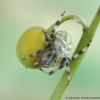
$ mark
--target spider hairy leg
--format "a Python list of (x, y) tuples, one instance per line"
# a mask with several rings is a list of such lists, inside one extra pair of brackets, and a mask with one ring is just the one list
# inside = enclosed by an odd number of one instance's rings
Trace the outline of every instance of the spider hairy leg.
[(62, 19), (63, 18), (66, 12), (67, 11), (63, 11), (63, 13), (61, 15)]
[(91, 40), (84, 48), (79, 51), (74, 55), (72, 56), (71, 61), (73, 61), (79, 57), (81, 55), (87, 50), (91, 43)]
[(61, 24), (61, 21), (64, 16), (66, 12), (65, 11), (61, 14), (61, 18), (60, 19), (56, 21), (55, 25), (51, 33), (55, 33), (56, 28)]
[(38, 54), (35, 53), (31, 54), (21, 59), (24, 60), (35, 57), (35, 56)]
[(49, 72), (41, 68), (40, 67), (40, 71), (41, 71), (49, 75), (53, 75), (55, 72), (59, 71), (59, 67), (56, 68), (50, 71)]
[(39, 55), (43, 55), (42, 54), (44, 50), (45, 49), (41, 49), (36, 52), (31, 54), (30, 54), (23, 58), (21, 59), (24, 60), (29, 59)]

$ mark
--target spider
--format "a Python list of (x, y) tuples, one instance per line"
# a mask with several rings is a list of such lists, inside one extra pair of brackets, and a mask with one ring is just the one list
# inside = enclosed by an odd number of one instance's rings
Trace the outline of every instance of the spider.
[[(41, 66), (39, 67), (38, 67), (40, 71), (41, 71), (49, 75), (52, 75), (53, 74), (64, 67), (66, 68), (66, 72), (68, 76), (67, 79), (69, 84), (70, 80), (70, 72), (71, 74), (70, 67), (70, 63), (76, 59), (86, 51), (89, 46), (91, 42), (91, 41), (82, 49), (71, 57), (71, 59), (69, 56), (71, 48), (72, 41), (69, 33), (63, 30), (57, 31), (56, 33), (56, 28), (60, 25), (60, 21), (62, 20), (58, 20), (55, 25), (53, 30), (52, 31), (48, 36), (48, 34), (46, 30), (42, 30), (44, 33), (46, 44), (45, 48), (41, 49), (34, 53), (30, 54), (23, 58), (22, 59), (22, 60), (29, 59), (33, 57), (39, 56), (41, 58), (39, 59), (34, 63), (33, 62), (33, 67), (34, 65), (37, 66)], [(42, 68), (49, 68), (51, 67), (56, 67), (56, 68), (48, 72)], [(63, 18), (65, 11), (62, 15), (61, 13), (61, 17)]]

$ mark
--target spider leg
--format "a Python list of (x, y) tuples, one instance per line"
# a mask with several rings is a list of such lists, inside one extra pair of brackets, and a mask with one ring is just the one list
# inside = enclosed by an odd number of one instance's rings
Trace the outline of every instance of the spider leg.
[(23, 58), (21, 59), (24, 60), (35, 57), (35, 56), (42, 55), (45, 50), (43, 49), (38, 50), (37, 52), (30, 54)]
[(66, 12), (65, 11), (61, 14), (61, 18), (55, 22), (54, 28), (51, 33), (54, 34), (56, 29), (60, 24), (62, 19), (64, 16)]
[(21, 59), (24, 60), (37, 56), (36, 55), (38, 54), (34, 53), (33, 54), (29, 54), (29, 55)]
[(63, 18), (66, 12), (67, 11), (63, 11), (63, 13), (61, 15), (62, 19)]
[(79, 57), (81, 55), (87, 50), (91, 43), (91, 40), (86, 46), (74, 55), (72, 56), (71, 61), (73, 61)]
[(63, 58), (61, 62), (61, 66), (65, 66), (66, 67), (67, 79), (68, 83), (67, 81), (67, 85), (69, 85), (70, 79), (70, 65), (69, 67), (70, 63), (70, 58)]
[(49, 72), (41, 68), (40, 67), (40, 71), (41, 71), (49, 75), (52, 75), (59, 70), (59, 67), (56, 68), (50, 71)]
[(48, 42), (50, 41), (50, 39), (46, 31), (44, 31), (45, 41)]
[(68, 62), (66, 62), (66, 66), (67, 78), (68, 81), (67, 84), (68, 86), (70, 82), (70, 65), (69, 67), (70, 63)]
[[(48, 37), (48, 35), (46, 31), (44, 30), (43, 30), (45, 37), (46, 42), (51, 42), (49, 41), (55, 40), (55, 34), (56, 28), (60, 25), (61, 21), (64, 16), (66, 12), (65, 11), (61, 14), (61, 18), (55, 22), (54, 28), (52, 30), (50, 34), (50, 37)], [(50, 40), (50, 38), (51, 38), (51, 39)]]
[(52, 75), (53, 74), (64, 67), (65, 63), (65, 62), (62, 58), (62, 60), (59, 67), (56, 68), (48, 72), (41, 68), (40, 69), (41, 71), (49, 75)]
[(39, 70), (45, 73), (45, 74), (52, 75), (56, 72), (60, 70), (61, 69), (66, 65), (66, 70), (68, 77), (67, 76), (68, 80), (68, 85), (70, 81), (70, 71), (69, 62), (66, 61), (66, 58), (63, 58), (61, 62), (60, 66), (50, 71), (49, 72), (41, 68)]
[[(42, 56), (46, 49), (51, 47), (51, 42), (50, 44), (51, 41), (49, 37), (48, 36), (46, 31), (44, 31), (45, 39), (47, 43), (46, 47), (43, 49), (41, 49), (34, 53), (30, 54), (23, 58), (21, 59), (24, 60), (37, 56), (40, 55)], [(51, 35), (51, 37), (55, 37), (53, 36)]]

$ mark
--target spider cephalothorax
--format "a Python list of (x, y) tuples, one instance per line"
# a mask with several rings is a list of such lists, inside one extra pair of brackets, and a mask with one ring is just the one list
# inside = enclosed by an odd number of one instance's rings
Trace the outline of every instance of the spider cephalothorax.
[[(48, 31), (44, 30), (42, 30), (44, 33), (46, 44), (46, 46), (42, 49), (39, 50), (34, 53), (30, 54), (23, 58), (22, 58), (23, 60), (27, 59), (31, 59), (29, 58), (39, 56), (39, 60), (38, 58), (37, 61), (33, 63), (33, 66), (40, 66), (38, 67), (37, 68), (46, 73), (50, 75), (52, 75), (52, 74), (60, 69), (61, 69), (65, 66), (66, 67), (66, 71), (68, 76), (68, 81), (70, 81), (70, 63), (77, 58), (86, 51), (89, 46), (91, 41), (82, 49), (73, 56), (70, 59), (69, 54), (71, 49), (71, 45), (72, 43), (70, 35), (65, 31), (61, 30), (62, 31), (57, 31), (56, 33), (56, 28), (60, 25), (61, 21), (62, 20), (58, 20), (55, 24), (54, 27), (50, 33), (48, 35)], [(46, 71), (42, 68), (48, 68), (51, 67), (56, 67), (56, 68), (49, 72)], [(83, 32), (86, 27), (84, 24), (78, 21), (77, 22), (82, 24), (83, 28)], [(63, 17), (64, 14), (60, 15)]]

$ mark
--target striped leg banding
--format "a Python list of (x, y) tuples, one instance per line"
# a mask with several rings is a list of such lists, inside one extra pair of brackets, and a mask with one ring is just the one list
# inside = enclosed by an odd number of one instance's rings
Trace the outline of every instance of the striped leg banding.
[(41, 49), (36, 52), (31, 54), (30, 54), (23, 58), (22, 59), (22, 60), (26, 60), (27, 59), (32, 58), (38, 55), (42, 55), (42, 54), (44, 51), (44, 49)]
[(87, 50), (91, 43), (91, 41), (85, 46), (87, 47), (85, 47), (77, 53), (76, 54), (72, 56), (71, 61), (75, 60), (77, 58), (81, 55)]
[(55, 33), (56, 28), (60, 25), (61, 21), (64, 16), (66, 12), (64, 11), (61, 15), (61, 19), (57, 20), (55, 24), (54, 29), (53, 28), (52, 33)]
[(62, 15), (61, 13), (61, 18), (63, 18), (66, 12), (67, 11), (63, 11)]
[(41, 71), (49, 75), (52, 75), (59, 70), (59, 67), (58, 67), (54, 69), (49, 72), (45, 71), (44, 69), (40, 68)]
[(21, 59), (24, 60), (35, 57), (35, 56), (38, 54), (35, 53), (31, 54)]

